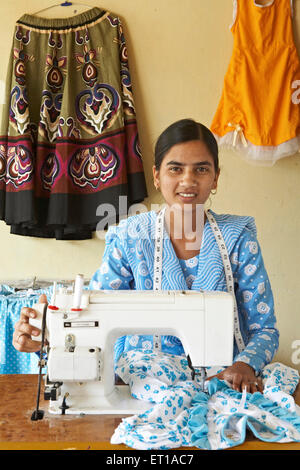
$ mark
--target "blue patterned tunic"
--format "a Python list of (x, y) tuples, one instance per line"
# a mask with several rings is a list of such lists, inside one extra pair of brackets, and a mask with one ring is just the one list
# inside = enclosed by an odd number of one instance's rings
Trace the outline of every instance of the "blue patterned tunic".
[[(228, 215), (219, 215), (211, 211), (222, 233), (229, 255), (233, 272), (241, 333), (246, 347), (240, 354), (236, 344), (234, 344), (234, 361), (242, 361), (252, 366), (258, 374), (266, 364), (270, 363), (277, 350), (279, 334), (276, 325), (273, 295), (257, 238), (255, 220), (251, 217)], [(156, 212), (151, 211), (130, 217), (116, 226), (110, 227), (106, 235), (106, 245), (101, 266), (92, 277), (89, 289), (128, 289), (153, 290), (154, 249)], [(189, 260), (178, 260), (167, 232), (164, 233), (162, 269), (162, 290), (206, 290), (227, 291), (225, 275), (221, 255), (208, 220), (204, 226), (202, 243), (199, 255)], [(116, 342), (116, 360), (123, 351), (134, 349), (151, 349), (153, 345), (153, 336), (129, 335), (121, 338)], [(162, 336), (162, 351), (170, 354), (183, 355), (184, 351), (179, 339), (169, 336)]]

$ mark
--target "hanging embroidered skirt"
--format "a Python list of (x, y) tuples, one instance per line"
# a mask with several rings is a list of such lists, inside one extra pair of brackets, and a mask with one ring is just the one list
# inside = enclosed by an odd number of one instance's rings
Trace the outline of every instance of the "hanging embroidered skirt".
[(0, 132), (0, 219), (11, 225), (11, 233), (30, 236), (61, 239), (88, 239), (101, 223), (115, 223), (131, 204), (142, 201), (147, 195), (139, 142), (127, 53), (122, 26), (119, 18), (97, 8), (93, 8), (81, 14), (68, 19), (44, 19), (25, 14), (16, 24), (7, 78), (6, 98)]

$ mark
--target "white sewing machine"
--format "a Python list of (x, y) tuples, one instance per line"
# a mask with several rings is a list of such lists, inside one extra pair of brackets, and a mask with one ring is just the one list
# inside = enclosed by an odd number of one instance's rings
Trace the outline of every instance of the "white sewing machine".
[[(131, 397), (128, 385), (115, 385), (114, 360), (114, 344), (118, 337), (128, 334), (171, 335), (178, 337), (181, 341), (186, 354), (194, 368), (218, 365), (223, 366), (231, 365), (233, 356), (233, 314), (234, 306), (231, 294), (223, 292), (168, 291), (91, 291), (83, 290), (83, 279), (80, 274), (76, 279), (74, 293), (62, 288), (52, 296), (51, 305), (40, 304), (33, 306), (38, 314), (37, 318), (29, 322), (41, 329), (43, 312), (47, 311), (44, 320), (44, 337), (48, 340), (47, 353), (47, 373), (45, 377), (45, 398), (49, 399), (49, 412), (57, 414), (137, 414), (149, 408), (151, 404)], [(31, 337), (37, 340), (42, 338)]]

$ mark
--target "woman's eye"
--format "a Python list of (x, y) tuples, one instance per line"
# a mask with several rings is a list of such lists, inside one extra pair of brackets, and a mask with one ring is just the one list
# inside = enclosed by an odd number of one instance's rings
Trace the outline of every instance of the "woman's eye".
[(208, 168), (206, 167), (197, 167), (196, 171), (199, 173), (204, 173), (208, 171)]

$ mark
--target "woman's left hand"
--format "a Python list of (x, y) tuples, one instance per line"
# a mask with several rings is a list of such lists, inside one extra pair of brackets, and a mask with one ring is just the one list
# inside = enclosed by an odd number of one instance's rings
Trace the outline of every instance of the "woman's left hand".
[(228, 367), (223, 371), (216, 375), (208, 378), (207, 380), (211, 380), (214, 376), (222, 380), (226, 380), (231, 386), (236, 391), (242, 392), (246, 386), (246, 391), (252, 393), (259, 392), (263, 393), (263, 387), (262, 380), (258, 377), (256, 377), (254, 369), (246, 363), (237, 361), (233, 365)]

